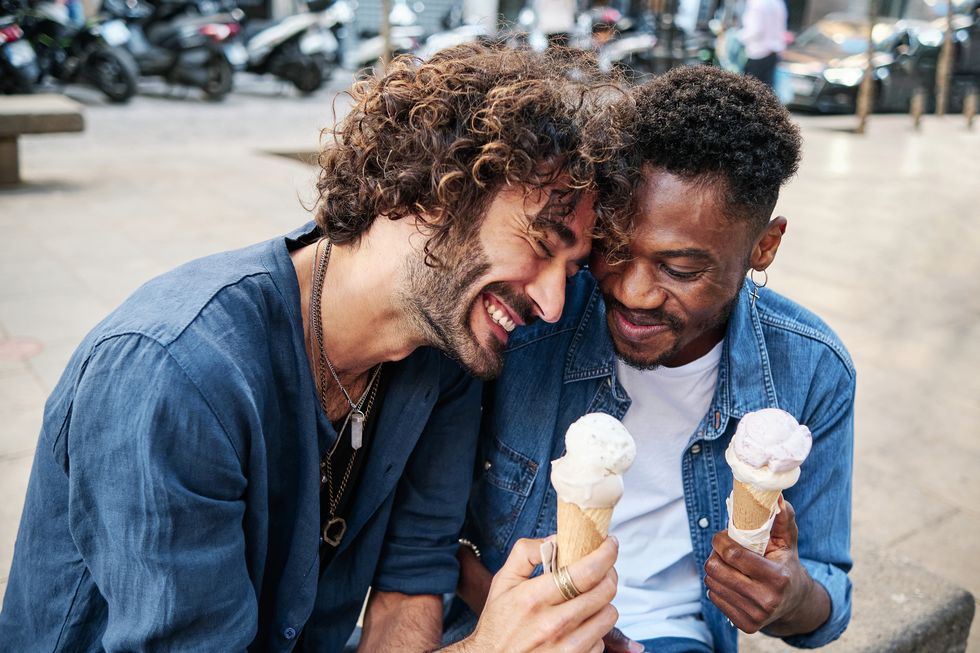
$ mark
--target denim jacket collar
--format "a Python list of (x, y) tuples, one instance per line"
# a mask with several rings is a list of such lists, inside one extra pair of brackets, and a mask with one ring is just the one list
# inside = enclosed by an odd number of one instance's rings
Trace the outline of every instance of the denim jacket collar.
[[(739, 419), (749, 412), (778, 405), (758, 307), (752, 302), (752, 294), (746, 283), (740, 290), (727, 326), (717, 385), (704, 432), (705, 439), (712, 440), (722, 436), (730, 418)], [(564, 383), (607, 377), (615, 378), (616, 355), (606, 324), (606, 312), (599, 288), (594, 287), (571, 344), (564, 372)], [(616, 401), (629, 401), (629, 397), (617, 381), (610, 384)]]

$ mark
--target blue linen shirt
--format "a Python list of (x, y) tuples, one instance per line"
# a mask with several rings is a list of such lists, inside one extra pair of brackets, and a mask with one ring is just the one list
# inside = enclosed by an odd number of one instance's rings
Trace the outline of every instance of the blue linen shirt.
[(305, 650), (340, 651), (353, 629), (368, 587), (411, 594), (440, 594), (454, 589), (459, 569), (455, 557), (478, 432), (480, 385), (439, 352), (425, 348), (387, 367), (387, 391), (376, 403), (378, 426), (351, 505), (346, 536), (321, 576), (319, 460), (337, 436), (318, 401), (305, 349), (298, 284), (285, 239), (280, 239), (189, 263), (146, 284), (84, 338), (47, 403), (0, 621), (0, 649), (14, 651), (291, 651), (301, 639)]
[[(813, 633), (785, 638), (787, 643), (804, 648), (819, 647), (839, 637), (850, 619), (850, 518), (855, 372), (847, 351), (828, 327), (811, 313), (774, 292), (763, 289), (754, 306), (748, 289), (742, 288), (727, 327), (716, 389), (709, 409), (690, 438), (682, 457), (682, 480), (694, 557), (702, 578), (714, 533), (727, 527), (725, 500), (732, 488), (732, 475), (723, 455), (741, 417), (748, 412), (771, 407), (783, 408), (812, 430), (813, 447), (798, 484), (784, 493), (795, 509), (800, 533), (799, 556), (806, 569), (830, 594), (832, 609), (828, 620)], [(564, 317), (556, 324), (540, 324), (515, 332), (509, 343), (503, 376), (486, 390), (483, 430), (465, 532), (481, 549), (483, 562), (495, 573), (519, 537), (546, 537), (556, 529), (556, 496), (549, 480), (550, 462), (564, 454), (564, 434), (570, 424), (586, 412), (600, 411), (622, 418), (631, 402), (616, 377), (615, 352), (608, 333), (604, 303), (593, 278), (585, 271), (569, 282)], [(702, 592), (701, 608), (718, 652), (737, 651), (737, 631)], [(458, 639), (472, 628), (475, 618), (457, 599), (447, 615), (447, 642)]]

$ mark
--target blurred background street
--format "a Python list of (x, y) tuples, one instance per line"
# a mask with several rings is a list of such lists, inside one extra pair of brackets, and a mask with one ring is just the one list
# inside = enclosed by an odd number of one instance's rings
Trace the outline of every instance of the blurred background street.
[[(939, 2), (891, 0), (878, 3), (873, 107), (891, 112), (872, 114), (865, 135), (855, 135), (857, 94), (866, 66), (861, 10), (847, 18), (827, 14), (855, 3), (787, 1), (798, 54), (786, 53), (773, 81), (783, 101), (811, 112), (795, 114), (806, 138), (802, 168), (781, 196), (777, 211), (789, 219), (787, 234), (769, 274), (769, 285), (815, 311), (836, 330), (852, 353), (858, 372), (853, 545), (916, 564), (980, 596), (980, 351), (980, 128), (968, 129), (965, 115), (936, 116), (934, 90), (945, 21)], [(142, 77), (129, 104), (111, 104), (92, 86), (69, 85), (66, 93), (84, 106), (84, 132), (24, 136), (20, 142), (20, 185), (0, 188), (0, 599), (4, 592), (44, 403), (82, 335), (143, 282), (188, 260), (279, 235), (310, 219), (316, 170), (310, 161), (323, 129), (345, 112), (352, 67), (366, 63), (335, 44), (315, 79), (324, 85), (306, 95), (298, 88), (311, 79), (237, 72), (221, 103), (201, 101), (210, 87), (174, 86), (157, 79)], [(673, 6), (666, 31), (662, 13), (623, 24), (631, 11), (592, 12), (583, 29), (614, 65), (626, 66), (642, 77), (683, 62), (727, 64), (717, 36), (725, 15), (700, 9), (730, 4), (650, 1), (647, 6)], [(446, 31), (439, 20), (454, 7), (449, 1), (394, 2), (392, 30), (401, 19), (409, 46), (424, 48), (423, 32), (466, 40), (480, 34), (479, 22), (460, 18)], [(949, 110), (969, 112), (980, 48), (976, 25), (962, 22), (950, 64)], [(361, 32), (354, 42), (367, 49), (378, 25), (382, 2), (366, 0), (331, 33)], [(526, 32), (508, 36), (531, 46), (541, 36), (541, 16), (520, 11), (544, 3), (501, 0), (498, 8)], [(255, 0), (242, 8), (257, 19), (281, 19), (292, 12), (286, 0)], [(841, 49), (815, 58), (805, 47), (823, 38)], [(606, 46), (601, 26), (612, 25), (620, 51)], [(910, 114), (917, 96), (926, 114), (917, 130)], [(980, 653), (980, 627), (975, 619), (968, 652)], [(974, 5), (955, 1), (962, 19), (976, 15)], [(673, 40), (674, 24), (691, 26)], [(412, 18), (398, 17), (399, 6), (410, 9)], [(855, 592), (875, 593), (867, 584)]]

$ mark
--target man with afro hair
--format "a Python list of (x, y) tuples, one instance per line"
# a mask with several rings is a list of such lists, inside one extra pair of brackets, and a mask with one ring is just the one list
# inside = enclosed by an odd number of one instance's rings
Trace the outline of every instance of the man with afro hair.
[[(497, 570), (516, 537), (538, 537), (555, 530), (555, 498), (548, 479), (549, 463), (563, 454), (566, 427), (584, 413), (600, 410), (622, 419), (637, 441), (637, 460), (624, 477), (625, 491), (609, 530), (619, 540), (617, 628), (606, 637), (607, 650), (682, 653), (737, 650), (737, 631), (762, 631), (799, 647), (819, 647), (842, 634), (850, 616), (849, 543), (855, 371), (847, 351), (827, 325), (809, 311), (763, 286), (787, 226), (786, 218), (773, 216), (780, 188), (796, 173), (802, 147), (799, 131), (772, 93), (760, 81), (709, 67), (678, 68), (634, 90), (610, 112), (598, 141), (623, 143), (622, 155), (600, 170), (597, 206), (601, 215), (629, 218), (609, 221), (625, 229), (607, 235), (594, 245), (590, 267), (569, 284), (563, 320), (526, 330), (508, 342), (504, 374), (486, 391), (484, 430), (465, 535), (483, 551), (480, 562), (463, 550), (464, 572), (459, 594), (478, 613), (489, 572)], [(781, 408), (811, 429), (814, 443), (797, 485), (786, 491), (764, 556), (747, 550), (728, 537), (726, 500), (734, 482), (724, 454), (743, 415), (764, 408)], [(451, 610), (450, 639), (465, 632), (474, 615), (458, 601)]]

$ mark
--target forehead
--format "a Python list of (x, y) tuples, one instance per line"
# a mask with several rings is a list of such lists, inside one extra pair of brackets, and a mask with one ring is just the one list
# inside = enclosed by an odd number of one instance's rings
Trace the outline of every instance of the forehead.
[(703, 179), (686, 179), (663, 170), (647, 168), (637, 190), (631, 245), (634, 250), (648, 250), (701, 248), (721, 255), (729, 251), (740, 251), (749, 231), (747, 223), (727, 214), (719, 185)]
[(588, 246), (596, 218), (593, 205), (593, 194), (576, 191), (561, 183), (542, 187), (515, 185), (505, 186), (495, 196), (489, 212), (508, 215), (513, 221), (513, 226), (523, 230), (549, 234), (555, 237), (559, 244), (569, 247)]

